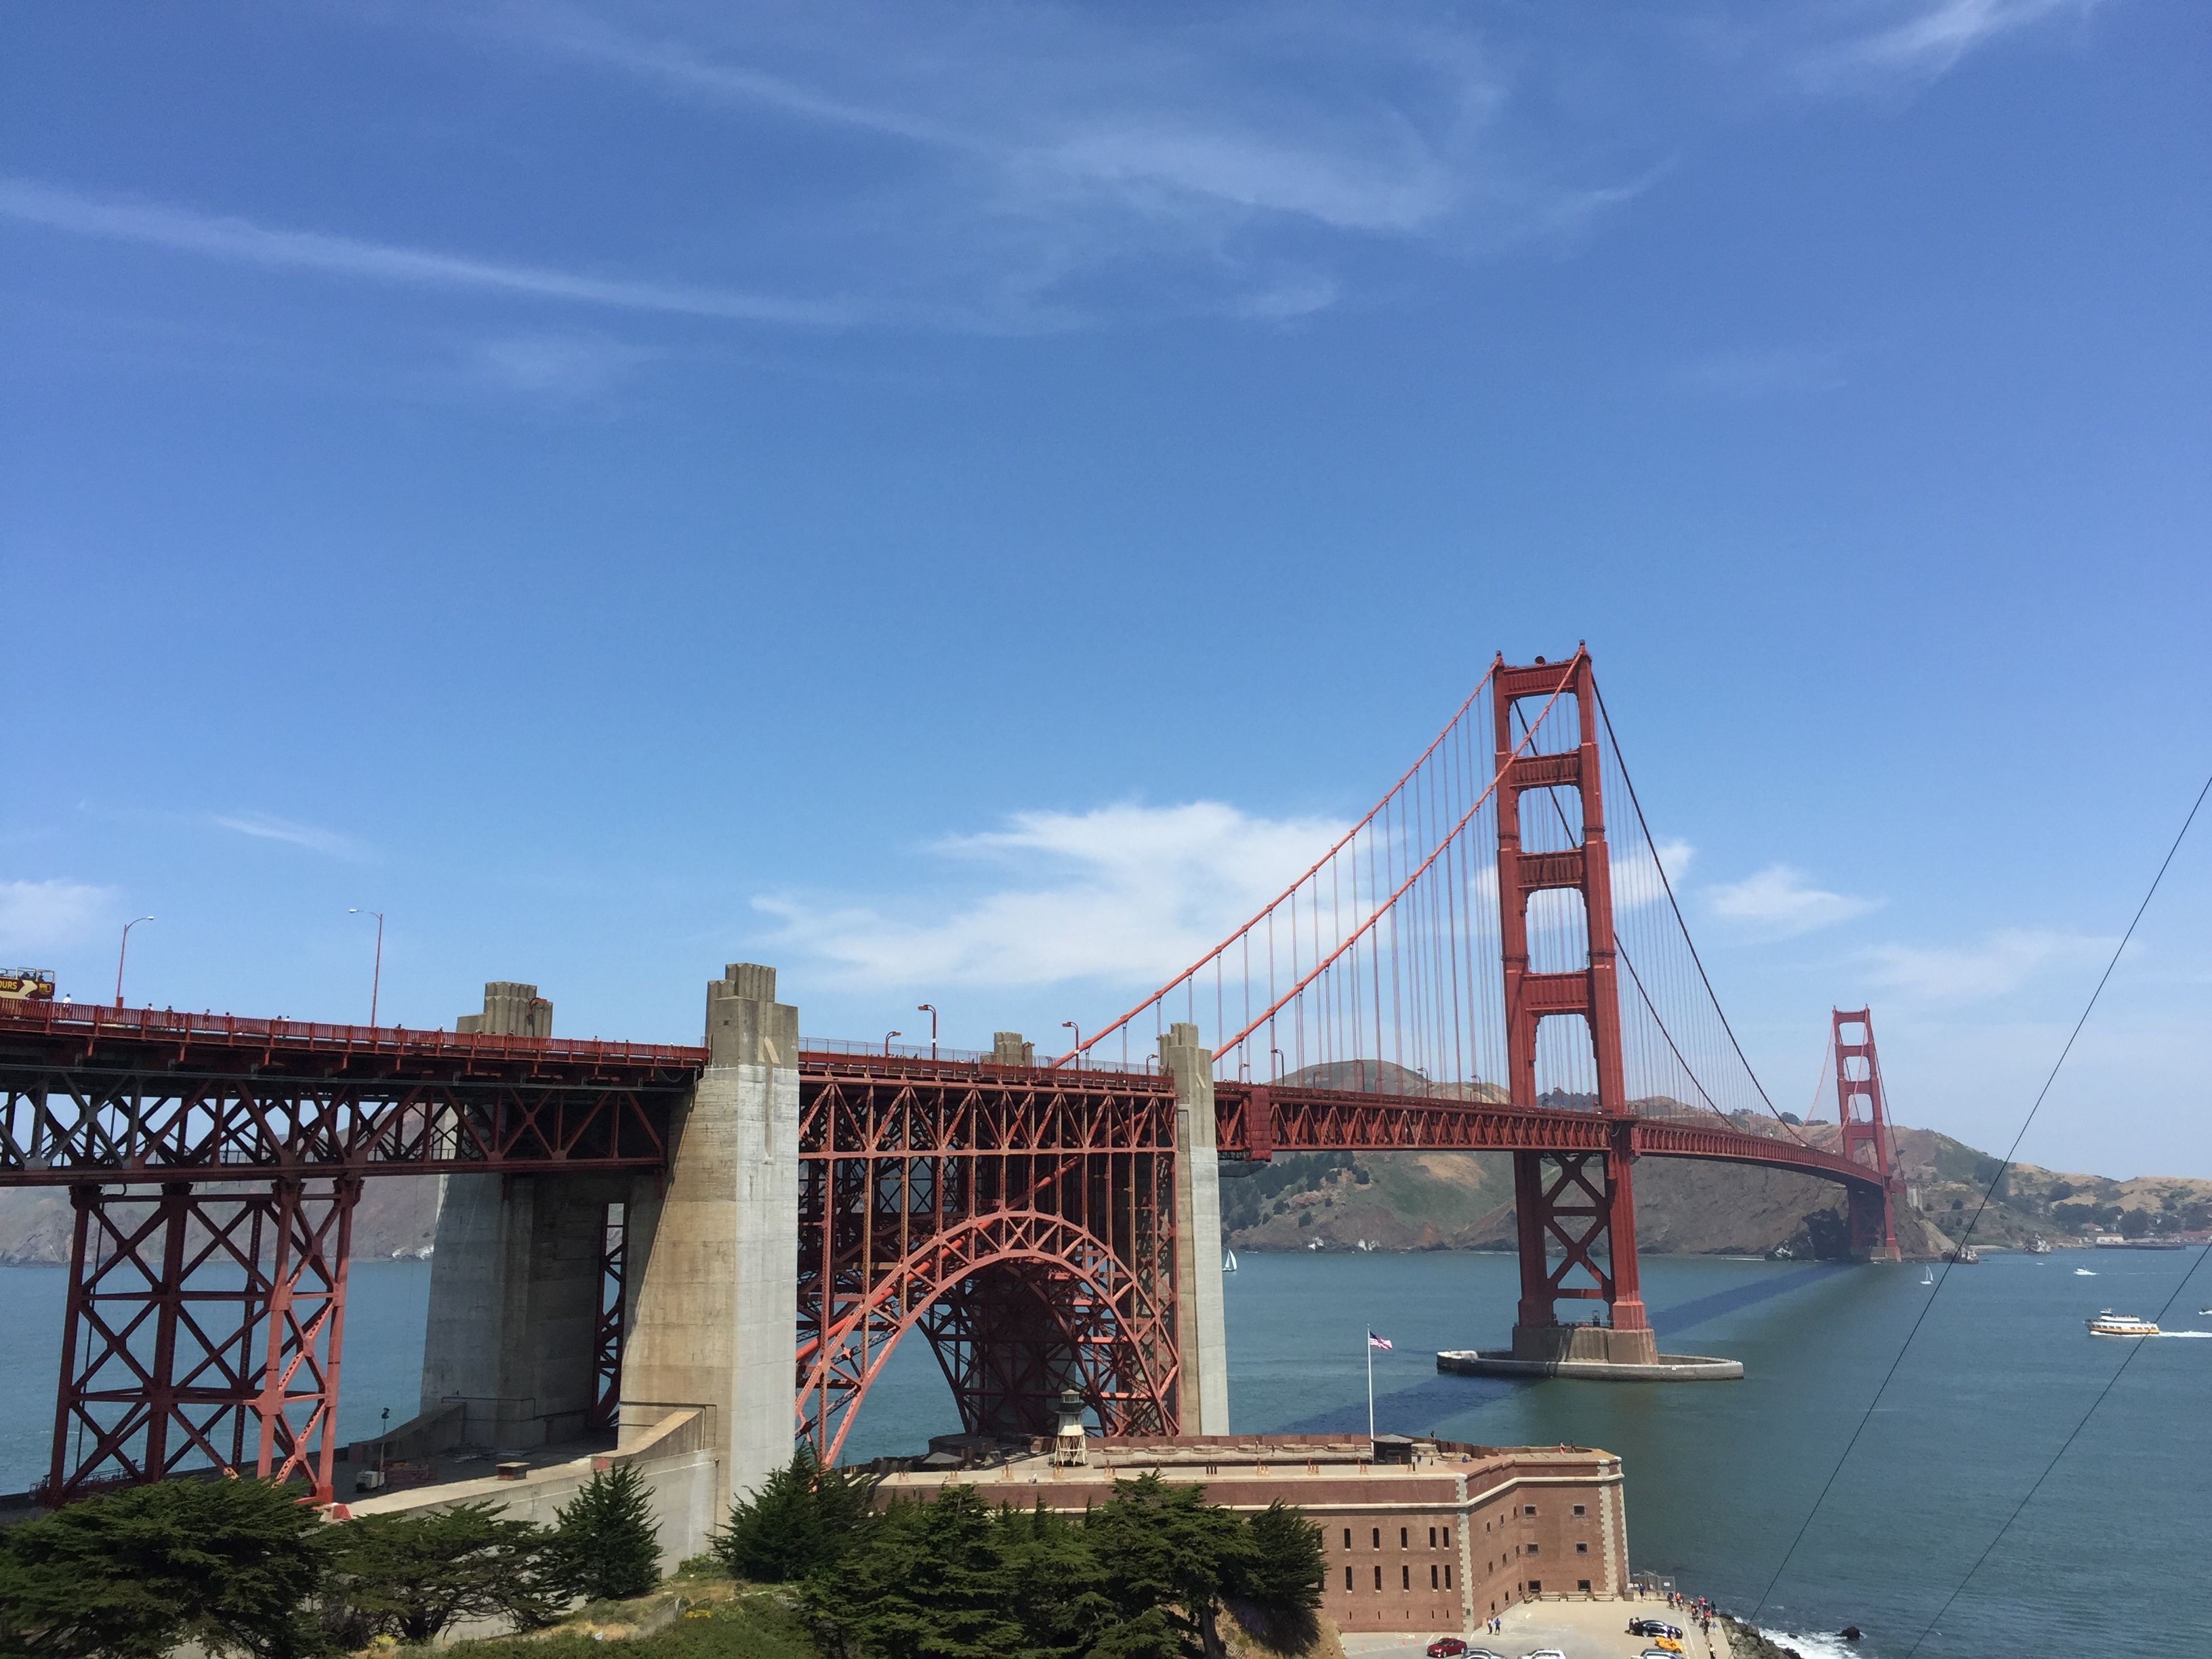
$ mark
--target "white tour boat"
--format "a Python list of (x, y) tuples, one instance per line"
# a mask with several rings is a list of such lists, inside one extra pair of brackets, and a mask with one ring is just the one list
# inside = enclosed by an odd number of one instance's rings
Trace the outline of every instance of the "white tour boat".
[(2099, 1316), (2087, 1321), (2087, 1326), (2089, 1334), (2118, 1337), (2145, 1337), (2159, 1335), (2160, 1330), (2156, 1323), (2130, 1315), (2118, 1314), (2106, 1309)]

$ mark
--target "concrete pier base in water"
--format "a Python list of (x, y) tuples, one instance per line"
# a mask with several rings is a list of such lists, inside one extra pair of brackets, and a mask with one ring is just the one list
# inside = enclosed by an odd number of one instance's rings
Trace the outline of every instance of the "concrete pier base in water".
[(1440, 1351), (1436, 1357), (1439, 1372), (1527, 1378), (1555, 1377), (1614, 1382), (1677, 1382), (1737, 1380), (1745, 1376), (1741, 1361), (1719, 1358), (1655, 1353), (1650, 1360), (1613, 1359), (1595, 1354), (1577, 1358), (1563, 1347), (1561, 1357), (1525, 1357), (1509, 1351)]

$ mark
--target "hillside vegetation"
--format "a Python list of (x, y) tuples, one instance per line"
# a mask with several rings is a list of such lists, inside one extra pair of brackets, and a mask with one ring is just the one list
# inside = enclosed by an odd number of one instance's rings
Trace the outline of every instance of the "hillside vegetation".
[[(1317, 1238), (1328, 1247), (1350, 1247), (1363, 1239), (1381, 1249), (1511, 1249), (1513, 1243), (1511, 1161), (1508, 1153), (1398, 1152), (1384, 1154), (1280, 1154), (1269, 1164), (1223, 1166), (1222, 1201), (1225, 1237), (1236, 1249), (1299, 1249)], [(1799, 1258), (1841, 1252), (1844, 1200), (1838, 1187), (1814, 1178), (1747, 1166), (1646, 1158), (1636, 1169), (1639, 1247), (1654, 1253), (1763, 1254), (1787, 1243)], [(2212, 1180), (2145, 1176), (2124, 1180), (2020, 1165), (2008, 1172), (1976, 1232), (1977, 1243), (2017, 1245), (2039, 1234), (2063, 1244), (2092, 1224), (2132, 1237), (2212, 1226)], [(1903, 1177), (1921, 1194), (1922, 1213), (1900, 1217), (1900, 1242), (1908, 1255), (1936, 1255), (1957, 1238), (1999, 1166), (1996, 1158), (1934, 1131), (1903, 1127), (1893, 1132)], [(353, 1229), (356, 1260), (414, 1252), (434, 1240), (440, 1188), (436, 1177), (397, 1177), (366, 1182)], [(0, 1189), (0, 1265), (60, 1265), (67, 1261), (72, 1216), (65, 1188)], [(1834, 1149), (1834, 1124), (1796, 1126), (1812, 1146)], [(1736, 1127), (1777, 1135), (1791, 1132), (1773, 1119), (1742, 1117)]]

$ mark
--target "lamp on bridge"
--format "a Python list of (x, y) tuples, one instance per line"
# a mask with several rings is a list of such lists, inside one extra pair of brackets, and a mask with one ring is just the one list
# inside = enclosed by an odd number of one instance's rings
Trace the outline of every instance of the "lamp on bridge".
[[(378, 1004), (380, 988), (380, 967), (381, 939), (385, 921), (384, 913), (378, 911), (367, 911), (376, 919), (377, 931), (372, 984), (372, 1001), (370, 1025), (373, 1029), (377, 1024)], [(364, 914), (358, 907), (349, 908), (349, 915)]]
[(938, 1012), (933, 1004), (917, 1005), (916, 1011), (928, 1012), (931, 1017), (931, 1026), (930, 1039), (932, 1060), (938, 1059)]
[(1074, 1020), (1065, 1020), (1060, 1023), (1064, 1029), (1069, 1029), (1073, 1034), (1069, 1057), (1071, 1060), (1076, 1059), (1082, 1046), (1079, 1026)]
[(123, 981), (125, 960), (127, 951), (128, 936), (131, 929), (143, 921), (149, 921), (155, 919), (151, 915), (129, 921), (123, 927), (118, 954), (118, 960), (114, 1005), (118, 1010), (124, 1006), (123, 994)]

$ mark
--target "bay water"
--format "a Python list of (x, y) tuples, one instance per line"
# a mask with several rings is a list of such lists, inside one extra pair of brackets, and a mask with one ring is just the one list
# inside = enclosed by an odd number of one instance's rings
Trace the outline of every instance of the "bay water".
[[(1504, 1341), (1518, 1288), (1512, 1257), (1472, 1253), (1245, 1255), (1226, 1283), (1232, 1424), (1246, 1432), (1364, 1431), (1370, 1328), (1395, 1344), (1372, 1358), (1378, 1427), (1491, 1444), (1569, 1443), (1604, 1447), (1624, 1458), (1632, 1565), (1674, 1574), (1688, 1593), (1706, 1595), (1771, 1630), (1811, 1638), (1808, 1652), (1844, 1651), (1821, 1637), (1853, 1623), (1866, 1633), (1854, 1653), (1901, 1659), (1918, 1639), (1930, 1659), (1975, 1659), (2011, 1652), (2111, 1651), (2203, 1658), (2211, 1653), (2212, 1316), (2212, 1269), (2197, 1272), (2203, 1255), (2072, 1250), (2042, 1258), (1996, 1254), (1925, 1287), (1923, 1269), (1652, 1257), (1644, 1262), (1644, 1294), (1664, 1350), (1740, 1358), (1743, 1381), (1668, 1385), (1504, 1381), (1437, 1374), (1432, 1352)], [(354, 1269), (343, 1371), (342, 1435), (360, 1437), (414, 1411), (429, 1274), (426, 1264), (369, 1262)], [(58, 1357), (64, 1276), (49, 1269), (0, 1268), (0, 1384), (16, 1408), (0, 1419), (0, 1489), (21, 1490), (45, 1467)], [(850, 1432), (848, 1460), (912, 1450), (957, 1425), (945, 1383), (922, 1342), (896, 1350)], [(2130, 1351), (2141, 1349), (2043, 1486), (1939, 1620), (1940, 1609)], [(2088, 1338), (2082, 1322), (2105, 1307), (2154, 1317), (2178, 1283), (2194, 1273), (2161, 1337), (2138, 1343)], [(1916, 1339), (1809, 1525), (1807, 1517), (1912, 1323), (1926, 1311)]]

